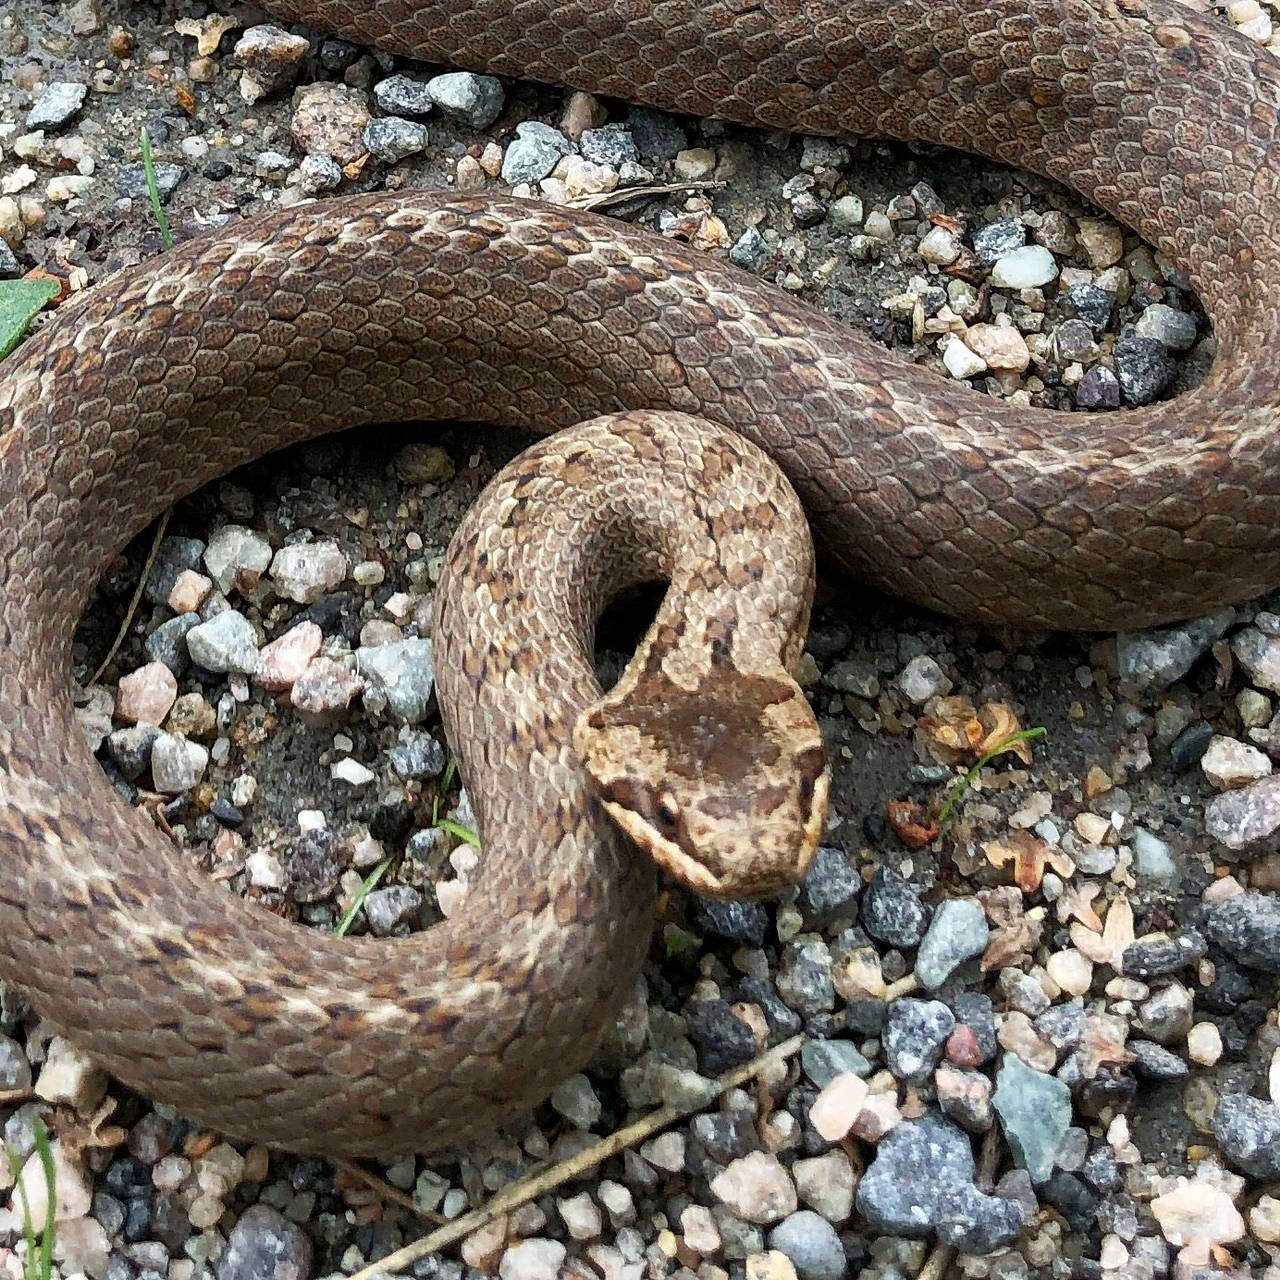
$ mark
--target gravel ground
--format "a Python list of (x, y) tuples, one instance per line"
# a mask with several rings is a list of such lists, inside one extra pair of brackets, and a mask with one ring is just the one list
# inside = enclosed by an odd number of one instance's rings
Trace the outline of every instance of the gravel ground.
[[(698, 1113), (413, 1265), (416, 1277), (746, 1277), (1053, 1276), (1280, 1275), (1280, 772), (1280, 595), (1164, 632), (1121, 636), (990, 635), (825, 577), (803, 671), (834, 762), (833, 814), (817, 864), (799, 891), (768, 905), (703, 905), (675, 889), (664, 895), (645, 977), (592, 1070), (569, 1081), (527, 1122), (461, 1160), (370, 1167), (391, 1189), (373, 1189), (350, 1169), (226, 1141), (109, 1083), (18, 999), (0, 995), (0, 1119), (43, 1217), (32, 1122), (48, 1123), (58, 1175), (56, 1272), (102, 1280), (301, 1280), (350, 1274), (663, 1103), (692, 1106), (714, 1078), (799, 1033), (803, 1050)], [(447, 186), (567, 199), (678, 182), (718, 184), (615, 203), (611, 211), (732, 258), (945, 376), (1016, 402), (1122, 410), (1192, 385), (1214, 354), (1205, 319), (1175, 269), (1131, 235), (1047, 183), (938, 151), (763, 135), (401, 61), (198, 3), (81, 1), (0, 6), (0, 278), (39, 268), (79, 289), (162, 248), (141, 179), (138, 127), (147, 125), (176, 238), (318, 193)], [(149, 536), (127, 550), (104, 581), (75, 649), (84, 724), (114, 785), (159, 813), (214, 880), (308, 926), (390, 934), (426, 926), (457, 907), (476, 853), (436, 820), (471, 823), (441, 739), (430, 669), (431, 602), (439, 559), (452, 528), (487, 478), (528, 440), (452, 427), (329, 440), (255, 465), (179, 505), (148, 571)], [(616, 670), (652, 604), (642, 597), (620, 604), (601, 629), (601, 669)], [(7, 1164), (0, 1173), (0, 1276), (22, 1276), (25, 1250)], [(942, 797), (990, 748), (1021, 728), (1044, 731), (979, 770), (939, 830)], [(1273, 7), (1240, 0), (1221, 15), (1264, 44), (1272, 41)], [(145, 571), (145, 600), (101, 684), (88, 685)]]

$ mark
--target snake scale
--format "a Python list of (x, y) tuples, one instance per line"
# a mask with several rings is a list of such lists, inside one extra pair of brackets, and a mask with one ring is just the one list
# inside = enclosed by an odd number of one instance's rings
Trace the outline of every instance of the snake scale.
[[(287, 209), (187, 244), (72, 301), (2, 369), (0, 402), (0, 973), (124, 1081), (226, 1132), (305, 1150), (384, 1153), (451, 1146), (538, 1098), (585, 1059), (631, 984), (653, 919), (653, 872), (612, 834), (568, 740), (577, 734), (620, 821), (669, 827), (676, 858), (698, 842), (662, 791), (624, 778), (627, 752), (668, 714), (702, 724), (680, 670), (719, 670), (737, 692), (724, 716), (754, 717), (765, 748), (740, 768), (791, 781), (770, 802), (806, 840), (821, 797), (810, 732), (785, 673), (807, 618), (808, 545), (788, 493), (751, 446), (678, 413), (733, 427), (782, 465), (830, 557), (860, 577), (935, 608), (980, 621), (1108, 629), (1160, 622), (1257, 594), (1280, 583), (1280, 467), (1273, 354), (1280, 327), (1278, 63), (1246, 39), (1167, 0), (494, 0), (269, 0), (268, 11), (384, 50), (757, 126), (943, 143), (1056, 178), (1144, 234), (1188, 275), (1214, 323), (1220, 354), (1205, 383), (1175, 402), (1109, 416), (1059, 415), (985, 398), (912, 367), (756, 279), (648, 233), (581, 213), (458, 193), (375, 194)], [(207, 885), (144, 819), (111, 796), (75, 725), (67, 687), (70, 633), (107, 558), (170, 501), (243, 462), (319, 433), (401, 419), (482, 420), (552, 431), (604, 414), (624, 414), (547, 441), (509, 472), (455, 540), (439, 615), (441, 701), (475, 801), (487, 851), (483, 875), (458, 917), (416, 939), (336, 939), (293, 928)], [(660, 611), (631, 699), (590, 717), (589, 632), (604, 588), (655, 573), (682, 583)], [(604, 517), (568, 483), (576, 476), (603, 484)], [(731, 565), (703, 536), (712, 530), (747, 561)], [(785, 723), (794, 751), (770, 735)]]

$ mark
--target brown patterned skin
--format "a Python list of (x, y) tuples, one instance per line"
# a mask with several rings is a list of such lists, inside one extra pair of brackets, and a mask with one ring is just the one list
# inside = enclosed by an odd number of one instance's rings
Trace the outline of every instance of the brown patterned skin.
[(411, 942), (338, 941), (292, 929), (213, 890), (107, 789), (74, 726), (66, 686), (71, 629), (106, 558), (171, 500), (254, 456), (322, 432), (398, 419), (463, 418), (556, 429), (603, 412), (683, 409), (738, 428), (783, 464), (832, 556), (887, 588), (964, 617), (1061, 627), (1127, 627), (1205, 611), (1280, 583), (1280, 481), (1272, 352), (1277, 335), (1277, 63), (1243, 38), (1158, 0), (899, 0), (712, 0), (273, 0), (272, 11), (403, 53), (559, 82), (679, 110), (821, 133), (863, 132), (949, 143), (1055, 176), (1138, 228), (1187, 271), (1214, 319), (1221, 355), (1206, 384), (1176, 403), (1102, 418), (1054, 415), (981, 398), (910, 367), (759, 281), (648, 234), (594, 217), (498, 199), (417, 192), (292, 208), (189, 245), (75, 299), (0, 371), (0, 972), (123, 1079), (223, 1130), (298, 1148), (380, 1152), (449, 1145), (535, 1098), (581, 1061), (635, 973), (649, 921), (650, 873), (622, 853), (579, 789), (536, 786), (575, 727), (558, 688), (536, 687), (547, 754), (510, 758), (510, 732), (484, 711), (487, 634), (441, 632), (441, 670), (470, 672), (453, 728), (484, 822), (487, 873), (458, 924)]

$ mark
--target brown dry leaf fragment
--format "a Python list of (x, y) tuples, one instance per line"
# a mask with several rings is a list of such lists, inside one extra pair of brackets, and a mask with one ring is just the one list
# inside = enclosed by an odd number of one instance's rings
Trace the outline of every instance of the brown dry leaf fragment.
[(1074, 919), (1096, 933), (1101, 933), (1103, 929), (1103, 921), (1096, 913), (1091, 904), (1101, 891), (1101, 886), (1093, 882), (1086, 882), (1079, 885), (1066, 885), (1055, 906), (1058, 922), (1065, 925)]
[(886, 807), (886, 820), (901, 842), (909, 849), (920, 850), (929, 845), (940, 834), (938, 825), (924, 805), (911, 801), (891, 801)]
[(175, 22), (174, 29), (178, 34), (196, 39), (197, 45), (197, 53), (203, 57), (209, 57), (216, 52), (224, 34), (243, 25), (242, 19), (216, 13), (202, 18), (182, 18)]
[[(917, 723), (918, 740), (939, 763), (953, 765), (972, 762), (1018, 733), (1022, 727), (1018, 717), (1006, 703), (990, 701), (977, 708), (969, 698), (960, 694), (937, 700), (931, 714), (920, 717)], [(1020, 741), (1008, 744), (1007, 752), (1014, 754), (1025, 764), (1031, 765), (1033, 758), (1029, 741)]]
[(1025, 912), (1022, 895), (1015, 886), (1001, 886), (993, 889), (980, 891), (977, 895), (992, 926), (992, 934), (980, 965), (984, 971), (1007, 967), (1017, 963), (1039, 945), (1044, 923), (1044, 908), (1037, 908), (1029, 913)]
[(1075, 866), (1071, 859), (1027, 831), (1014, 831), (982, 846), (990, 865), (998, 869), (1008, 867), (1015, 884), (1028, 897), (1039, 889), (1046, 866), (1051, 867), (1063, 879), (1069, 879), (1075, 872)]
[[(976, 754), (980, 756), (996, 748), (1021, 731), (1022, 725), (1011, 707), (1001, 702), (988, 702), (983, 705), (978, 714), (980, 722), (985, 730), (985, 735), (978, 744)], [(1025, 765), (1030, 766), (1034, 760), (1030, 742), (1025, 739), (1010, 743), (1001, 754), (1013, 754)]]
[(1110, 905), (1101, 934), (1093, 931), (1081, 923), (1073, 923), (1070, 928), (1071, 939), (1077, 950), (1095, 963), (1108, 965), (1118, 973), (1122, 972), (1122, 959), (1124, 952), (1135, 940), (1133, 911), (1126, 897), (1119, 896)]
[(55, 1127), (59, 1140), (74, 1160), (79, 1161), (83, 1152), (93, 1148), (110, 1150), (124, 1143), (128, 1136), (128, 1129), (118, 1125), (109, 1125), (105, 1123), (115, 1111), (118, 1104), (115, 1098), (107, 1096), (93, 1114), (83, 1119), (70, 1108), (58, 1107)]

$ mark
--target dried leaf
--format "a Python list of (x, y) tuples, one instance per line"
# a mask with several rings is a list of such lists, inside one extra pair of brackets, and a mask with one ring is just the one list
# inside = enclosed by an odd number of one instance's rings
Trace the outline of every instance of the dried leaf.
[(1101, 891), (1101, 886), (1093, 882), (1085, 882), (1079, 885), (1067, 885), (1059, 897), (1055, 906), (1058, 922), (1065, 925), (1074, 919), (1097, 934), (1103, 931), (1103, 921), (1096, 913), (1091, 904)]
[(1029, 896), (1037, 891), (1041, 884), (1046, 866), (1050, 867), (1064, 880), (1075, 873), (1075, 866), (1071, 859), (1027, 831), (1015, 831), (998, 839), (985, 843), (982, 847), (991, 866), (998, 869), (1009, 867), (1014, 882), (1024, 895)]
[(1127, 898), (1120, 896), (1111, 903), (1101, 935), (1080, 923), (1073, 923), (1070, 928), (1071, 940), (1078, 950), (1094, 963), (1108, 965), (1118, 973), (1122, 972), (1122, 959), (1124, 952), (1135, 940), (1133, 912)]
[(886, 820), (900, 841), (909, 849), (920, 850), (929, 845), (939, 834), (939, 826), (925, 807), (913, 801), (891, 801), (886, 808)]

